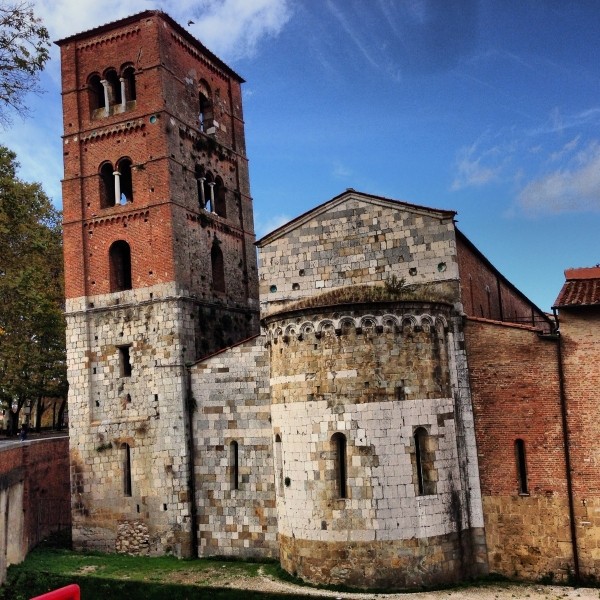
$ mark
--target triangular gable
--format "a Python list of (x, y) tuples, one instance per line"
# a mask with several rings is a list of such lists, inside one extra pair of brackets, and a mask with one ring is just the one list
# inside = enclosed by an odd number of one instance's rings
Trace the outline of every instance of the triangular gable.
[(456, 215), (456, 211), (431, 208), (370, 194), (359, 192), (349, 189), (344, 192), (293, 219), (287, 223), (274, 230), (257, 241), (256, 245), (261, 248), (286, 235), (310, 221), (329, 211), (342, 203), (354, 200), (382, 206), (395, 210), (405, 210), (426, 216), (442, 219), (452, 218)]

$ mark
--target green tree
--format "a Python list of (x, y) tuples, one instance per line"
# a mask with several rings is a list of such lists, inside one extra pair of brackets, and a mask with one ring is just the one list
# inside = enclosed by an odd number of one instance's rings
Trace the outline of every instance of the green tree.
[(39, 92), (38, 83), (39, 76), (49, 58), (49, 35), (47, 30), (35, 16), (31, 4), (23, 2), (14, 2), (10, 3), (0, 0), (0, 122), (8, 123), (10, 119), (5, 108), (11, 108), (21, 115), (26, 114), (25, 97), (29, 92)]
[(67, 385), (66, 378), (65, 326), (63, 314), (63, 271), (60, 214), (53, 206), (39, 184), (22, 182), (16, 175), (18, 166), (15, 153), (0, 145), (0, 400), (6, 410), (16, 401), (19, 411), (12, 417), (14, 426), (18, 421), (19, 413), (23, 407), (38, 407), (41, 416), (48, 398), (66, 398)]

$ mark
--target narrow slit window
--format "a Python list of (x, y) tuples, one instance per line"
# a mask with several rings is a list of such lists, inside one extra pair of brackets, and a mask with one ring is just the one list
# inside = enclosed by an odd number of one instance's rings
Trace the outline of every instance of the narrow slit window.
[(435, 448), (436, 440), (430, 436), (424, 427), (418, 427), (414, 433), (414, 455), (415, 481), (417, 491), (417, 495), (432, 495), (436, 494), (437, 484), (437, 471), (435, 467)]
[(128, 346), (119, 346), (119, 355), (120, 377), (130, 377), (132, 373), (132, 369), (130, 351), (131, 346), (127, 345)]
[(276, 473), (278, 488), (279, 495), (283, 495), (284, 491), (283, 465), (281, 436), (277, 434), (275, 437), (275, 461)]
[(525, 448), (525, 442), (521, 439), (517, 439), (515, 442), (515, 449), (517, 466), (518, 484), (519, 494), (526, 495), (530, 494), (529, 493), (527, 471), (526, 455)]
[(230, 444), (230, 474), (231, 482), (230, 480), (232, 490), (239, 490), (239, 446), (237, 441), (232, 441)]
[(123, 444), (123, 481), (124, 495), (128, 497), (132, 497), (132, 487), (131, 464), (131, 449), (129, 444)]
[(214, 244), (211, 250), (211, 260), (212, 276), (213, 290), (221, 293), (225, 292), (225, 277), (223, 253), (218, 244)]
[(347, 453), (347, 444), (346, 437), (344, 434), (337, 432), (332, 437), (334, 456), (334, 465), (336, 480), (336, 486), (337, 496), (342, 499), (347, 498), (347, 461), (346, 457)]

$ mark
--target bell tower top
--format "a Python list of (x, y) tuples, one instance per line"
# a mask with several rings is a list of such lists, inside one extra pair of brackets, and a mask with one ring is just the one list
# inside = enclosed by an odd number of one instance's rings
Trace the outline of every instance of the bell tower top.
[(242, 78), (164, 12), (152, 9), (60, 40), (64, 131), (64, 159), (63, 204), (67, 298), (86, 298), (169, 284), (185, 295), (237, 306), (257, 306), (257, 276), (254, 248), (253, 219), (245, 145), (241, 90)]

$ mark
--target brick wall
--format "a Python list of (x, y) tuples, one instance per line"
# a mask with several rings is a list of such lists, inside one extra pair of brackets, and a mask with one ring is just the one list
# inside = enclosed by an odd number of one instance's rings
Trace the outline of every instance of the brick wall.
[(571, 458), (576, 529), (582, 577), (597, 581), (600, 577), (600, 486), (600, 445), (598, 441), (598, 423), (600, 419), (600, 373), (598, 369), (600, 362), (600, 308), (587, 306), (560, 310), (559, 317), (562, 346)]
[[(524, 579), (537, 579), (551, 575), (564, 582), (573, 566), (569, 519), (564, 444), (561, 416), (556, 339), (542, 339), (537, 330), (527, 327), (470, 319), (466, 322), (465, 337), (473, 402), (483, 504), (490, 571)], [(518, 438), (525, 442), (528, 494), (520, 493), (515, 443)]]
[(456, 240), (457, 256), (460, 275), (461, 289), (461, 299), (465, 313), (470, 316), (524, 324), (540, 327), (546, 331), (550, 331), (550, 325), (547, 316), (505, 279), (471, 243), (463, 234), (457, 231)]
[(71, 526), (68, 439), (64, 438), (51, 438), (23, 443), (15, 443), (0, 450), (0, 584), (4, 581), (6, 567), (12, 563), (17, 563), (23, 560), (29, 550), (50, 533)]

